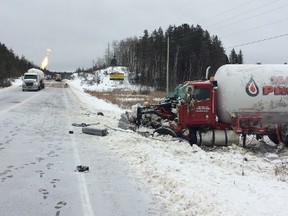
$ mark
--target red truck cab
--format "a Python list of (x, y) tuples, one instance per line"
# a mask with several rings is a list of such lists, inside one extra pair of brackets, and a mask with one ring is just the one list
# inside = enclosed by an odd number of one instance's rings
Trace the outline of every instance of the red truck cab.
[(190, 81), (186, 82), (187, 94), (185, 100), (181, 100), (178, 109), (178, 124), (183, 128), (200, 128), (211, 127), (215, 128), (217, 120), (216, 113), (216, 99), (217, 81), (211, 81), (207, 80), (205, 81)]

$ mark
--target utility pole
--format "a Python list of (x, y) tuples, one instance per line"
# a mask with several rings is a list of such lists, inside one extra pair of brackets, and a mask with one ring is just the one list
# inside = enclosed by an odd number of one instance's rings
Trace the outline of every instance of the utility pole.
[(168, 95), (169, 91), (169, 34), (167, 37), (167, 58), (166, 73), (167, 71), (166, 76), (166, 92)]

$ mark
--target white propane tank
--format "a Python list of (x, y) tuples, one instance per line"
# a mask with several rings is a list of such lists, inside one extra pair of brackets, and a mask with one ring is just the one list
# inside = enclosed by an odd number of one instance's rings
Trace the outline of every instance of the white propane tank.
[(288, 123), (288, 65), (224, 65), (217, 70), (215, 77), (218, 83), (217, 96), (217, 114), (220, 121), (230, 124), (232, 116), (240, 115), (241, 116), (257, 116), (262, 118), (264, 124)]
[(29, 69), (27, 72), (30, 73), (37, 73), (39, 76), (40, 80), (44, 79), (44, 72), (42, 70), (34, 68)]

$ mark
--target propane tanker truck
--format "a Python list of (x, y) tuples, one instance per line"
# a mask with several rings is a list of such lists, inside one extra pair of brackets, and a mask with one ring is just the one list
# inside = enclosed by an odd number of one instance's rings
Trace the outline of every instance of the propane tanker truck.
[(44, 75), (43, 71), (39, 70), (40, 69), (30, 68), (25, 74), (24, 72), (22, 87), (22, 91), (30, 90), (34, 90), (37, 91), (42, 89), (45, 88), (44, 79)]
[(187, 139), (191, 144), (206, 145), (228, 145), (232, 143), (239, 143), (239, 135), (243, 135), (243, 146), (245, 146), (247, 135), (256, 135), (257, 140), (266, 135), (276, 144), (283, 143), (288, 147), (288, 65), (224, 65), (217, 70), (214, 78), (202, 80), (188, 81), (179, 86), (164, 99), (160, 104), (147, 106), (138, 106), (135, 124), (139, 126), (144, 123), (147, 117), (154, 115), (161, 118), (161, 122), (166, 122), (166, 126), (161, 125), (157, 125), (155, 132), (169, 134)]

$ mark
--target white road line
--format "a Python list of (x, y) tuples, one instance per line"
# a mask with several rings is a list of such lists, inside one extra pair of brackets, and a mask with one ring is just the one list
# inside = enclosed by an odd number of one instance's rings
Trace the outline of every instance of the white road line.
[[(83, 211), (83, 216), (94, 216), (93, 210), (89, 194), (85, 177), (82, 172), (77, 175), (78, 178), (80, 194), (81, 194), (81, 199)], [(81, 165), (81, 162), (75, 139), (74, 134), (71, 134), (71, 141), (74, 157), (76, 165), (75, 168), (77, 165)], [(66, 109), (67, 109), (67, 99), (64, 87), (63, 90), (63, 92)], [(69, 115), (67, 115), (69, 120), (70, 125), (72, 125)]]

